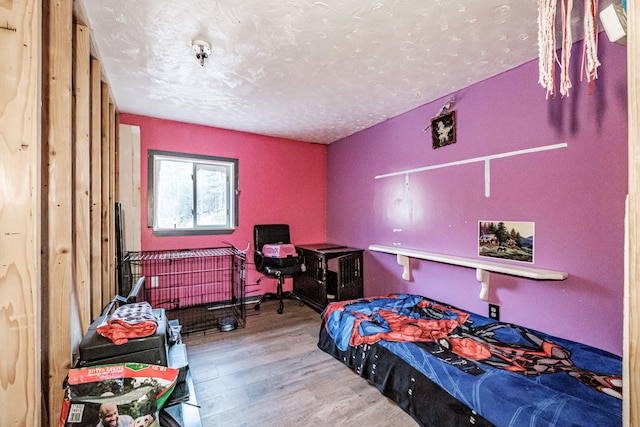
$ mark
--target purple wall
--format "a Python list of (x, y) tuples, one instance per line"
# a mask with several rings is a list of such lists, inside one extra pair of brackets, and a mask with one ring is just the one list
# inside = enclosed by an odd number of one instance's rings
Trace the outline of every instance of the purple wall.
[[(579, 79), (581, 44), (574, 45), (570, 97), (545, 100), (545, 90), (538, 84), (537, 60), (467, 88), (456, 93), (457, 143), (434, 150), (424, 129), (449, 97), (423, 106), (328, 146), (327, 220), (327, 240), (366, 249), (371, 244), (393, 245), (477, 259), (478, 220), (535, 221), (535, 257), (533, 267), (568, 272), (566, 281), (535, 281), (492, 273), (489, 301), (500, 305), (501, 319), (622, 354), (624, 205), (627, 191), (627, 113), (626, 48), (611, 43), (601, 34), (599, 53), (601, 64), (594, 94), (589, 96), (587, 84)], [(488, 303), (479, 299), (480, 286), (475, 278), (475, 270), (412, 259), (412, 282), (403, 281), (395, 256), (367, 251), (365, 255), (365, 296), (397, 292), (417, 293), (485, 315)], [(476, 163), (410, 174), (408, 189), (403, 176), (374, 180), (376, 175), (564, 142), (569, 147), (491, 161), (491, 197), (484, 196), (484, 163)]]

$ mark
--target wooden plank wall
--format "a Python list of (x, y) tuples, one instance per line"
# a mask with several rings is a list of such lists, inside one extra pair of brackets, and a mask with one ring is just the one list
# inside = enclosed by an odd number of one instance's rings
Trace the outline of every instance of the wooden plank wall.
[(109, 139), (110, 131), (109, 104), (109, 89), (107, 83), (102, 82), (101, 97), (101, 184), (101, 235), (102, 237), (101, 258), (102, 296), (102, 301), (106, 303), (112, 299), (113, 293), (109, 281), (110, 228), (109, 217), (110, 208), (109, 201), (109, 194), (110, 174), (109, 168), (110, 150), (110, 143)]
[[(91, 322), (90, 283), (89, 269), (90, 265), (89, 249), (90, 243), (90, 228), (89, 217), (90, 203), (89, 199), (90, 189), (90, 111), (90, 33), (88, 27), (76, 24), (74, 29), (73, 50), (73, 125), (74, 137), (72, 141), (72, 149), (73, 159), (82, 159), (72, 162), (73, 220), (73, 292), (76, 310), (79, 316), (80, 328), (81, 333), (87, 330)], [(72, 337), (72, 342), (79, 342), (83, 335)]]
[(627, 14), (628, 32), (627, 36), (628, 50), (628, 85), (629, 169), (628, 176), (629, 188), (626, 242), (625, 299), (624, 372), (624, 425), (640, 426), (640, 247), (638, 243), (640, 239), (640, 76), (638, 72), (640, 66), (640, 4), (633, 2), (627, 2)]
[(47, 358), (48, 378), (48, 397), (47, 402), (49, 421), (59, 413), (63, 395), (60, 386), (70, 366), (71, 354), (71, 335), (76, 336), (81, 332), (72, 330), (71, 318), (77, 318), (77, 313), (71, 313), (72, 265), (72, 187), (71, 183), (72, 163), (72, 46), (73, 34), (71, 2), (51, 2), (43, 5), (46, 10), (43, 14), (43, 151), (43, 195), (42, 199), (43, 243), (47, 247), (43, 254), (43, 309), (42, 313), (48, 330), (46, 337)]
[(41, 426), (41, 419), (40, 298), (40, 219), (38, 213), (40, 202), (40, 169), (39, 164), (40, 136), (40, 68), (41, 8), (38, 0), (26, 0), (18, 2), (0, 2), (0, 45), (3, 49), (0, 64), (0, 340), (2, 344), (0, 374), (0, 426)]
[(114, 255), (110, 237), (112, 216), (106, 215), (115, 198), (116, 189), (113, 178), (115, 158), (117, 111), (110, 97), (109, 85), (101, 81), (100, 63), (90, 57), (90, 28), (80, 24), (74, 24), (72, 2), (45, 0), (42, 4), (42, 147), (42, 190), (40, 216), (42, 220), (42, 261), (41, 290), (43, 333), (41, 337), (42, 355), (42, 390), (43, 404), (41, 422), (23, 425), (56, 425), (59, 418), (63, 394), (63, 380), (76, 358), (78, 344), (94, 318), (98, 316), (103, 306), (114, 294)]
[(91, 297), (91, 319), (98, 317), (106, 303), (102, 297), (102, 287), (94, 285), (102, 283), (102, 240), (94, 237), (102, 234), (102, 150), (101, 127), (102, 119), (101, 110), (102, 100), (101, 65), (98, 59), (92, 58), (91, 63), (91, 74), (90, 111), (91, 122), (90, 153), (90, 234), (90, 271)]
[(110, 98), (108, 111), (109, 123), (109, 131), (108, 135), (109, 147), (109, 161), (108, 168), (109, 174), (108, 193), (108, 222), (109, 226), (108, 237), (108, 251), (109, 261), (108, 266), (109, 288), (111, 292), (109, 296), (110, 301), (118, 292), (116, 287), (117, 283), (116, 262), (116, 253), (115, 212), (115, 202), (119, 200), (118, 191), (116, 184), (118, 175), (117, 157), (118, 147), (117, 119), (118, 115), (114, 103)]
[(140, 199), (141, 195), (140, 190), (141, 181), (140, 172), (140, 127), (122, 124), (120, 124), (118, 140), (119, 158), (118, 182), (119, 200), (122, 205), (124, 229), (124, 247), (125, 251), (134, 251), (136, 252), (141, 250), (141, 212)]

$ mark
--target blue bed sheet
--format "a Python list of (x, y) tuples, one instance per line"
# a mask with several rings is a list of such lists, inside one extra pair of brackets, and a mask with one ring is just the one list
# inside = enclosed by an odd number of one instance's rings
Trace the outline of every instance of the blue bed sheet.
[(382, 346), (412, 366), (455, 398), (497, 426), (617, 426), (622, 424), (621, 378), (622, 370), (621, 358), (605, 351), (512, 324), (500, 322), (416, 295), (395, 294), (381, 297), (331, 303), (323, 313), (323, 322), (328, 333), (341, 351), (360, 345), (376, 344)]

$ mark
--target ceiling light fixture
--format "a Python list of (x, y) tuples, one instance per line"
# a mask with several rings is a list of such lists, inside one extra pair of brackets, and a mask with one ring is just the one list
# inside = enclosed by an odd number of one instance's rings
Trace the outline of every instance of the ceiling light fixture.
[(204, 65), (204, 61), (211, 53), (211, 48), (210, 44), (204, 41), (200, 40), (195, 40), (192, 44), (192, 48), (195, 53), (196, 57), (200, 63), (203, 68)]

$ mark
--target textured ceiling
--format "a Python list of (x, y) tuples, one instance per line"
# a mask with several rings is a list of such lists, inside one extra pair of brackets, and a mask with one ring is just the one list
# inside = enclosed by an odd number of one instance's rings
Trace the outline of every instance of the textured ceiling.
[[(276, 0), (76, 0), (77, 15), (91, 28), (95, 53), (101, 61), (119, 111), (185, 122), (319, 143), (330, 143), (538, 57), (537, 32), (538, 0), (393, 0), (326, 0), (322, 1)], [(197, 38), (210, 43), (212, 51), (204, 66), (199, 65), (191, 46)], [(582, 2), (576, 2), (573, 16), (574, 40), (582, 39)], [(546, 96), (542, 86), (540, 96)]]

